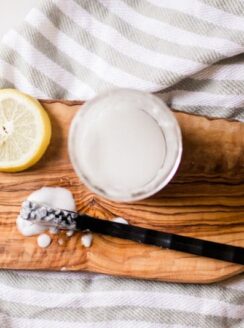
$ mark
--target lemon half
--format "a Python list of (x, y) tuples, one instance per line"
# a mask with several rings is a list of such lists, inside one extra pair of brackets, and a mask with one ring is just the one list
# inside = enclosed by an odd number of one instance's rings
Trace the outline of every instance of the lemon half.
[(50, 120), (45, 110), (37, 100), (15, 89), (2, 89), (0, 92), (0, 171), (5, 172), (18, 172), (26, 169), (38, 162), (45, 152), (50, 142), (51, 136), (51, 125)]

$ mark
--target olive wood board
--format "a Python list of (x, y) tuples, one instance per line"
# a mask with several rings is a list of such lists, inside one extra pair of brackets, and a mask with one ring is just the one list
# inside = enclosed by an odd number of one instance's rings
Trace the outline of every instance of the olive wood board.
[(37, 246), (37, 237), (24, 237), (17, 231), (15, 223), (22, 202), (31, 192), (44, 186), (61, 186), (69, 189), (73, 193), (79, 211), (102, 218), (110, 219), (117, 216), (124, 217), (130, 224), (223, 243), (244, 247), (244, 123), (229, 121), (222, 119), (210, 119), (198, 116), (175, 112), (176, 117), (182, 129), (184, 150), (181, 164), (173, 180), (162, 190), (152, 197), (135, 203), (117, 203), (106, 200), (92, 193), (80, 182), (71, 165), (67, 149), (67, 137), (72, 118), (81, 106), (83, 102), (55, 101), (42, 101), (42, 103), (50, 116), (53, 130), (51, 143), (46, 153), (39, 163), (27, 171), (20, 173), (0, 173), (0, 268), (4, 269), (88, 271), (129, 277), (179, 282), (202, 283), (209, 283), (222, 280), (240, 273), (244, 271), (244, 266), (156, 247), (144, 245), (133, 242), (96, 234), (94, 234), (92, 246), (88, 249), (81, 245), (79, 231), (69, 238), (63, 232), (64, 245), (59, 245), (58, 240), (60, 236), (52, 235), (52, 243), (46, 250)]

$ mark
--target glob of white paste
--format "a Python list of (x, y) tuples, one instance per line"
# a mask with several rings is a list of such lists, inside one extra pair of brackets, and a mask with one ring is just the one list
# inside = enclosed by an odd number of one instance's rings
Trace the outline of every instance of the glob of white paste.
[[(76, 211), (75, 201), (71, 192), (65, 188), (57, 187), (44, 187), (30, 194), (27, 199), (28, 200), (52, 207), (53, 208), (58, 208), (65, 209), (71, 211)], [(17, 217), (16, 224), (18, 229), (21, 234), (25, 236), (29, 236), (38, 235), (47, 230), (47, 227), (39, 224), (35, 224), (26, 220), (22, 219), (20, 215)], [(49, 246), (51, 242), (51, 237), (45, 234), (39, 236), (37, 241), (39, 246), (44, 247), (40, 245), (45, 245)], [(57, 234), (59, 229), (53, 227), (48, 230), (52, 234)], [(49, 238), (50, 240), (48, 244)]]

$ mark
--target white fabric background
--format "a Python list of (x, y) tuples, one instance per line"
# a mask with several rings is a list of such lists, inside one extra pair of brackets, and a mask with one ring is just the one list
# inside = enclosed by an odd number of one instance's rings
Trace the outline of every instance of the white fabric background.
[(1, 0), (0, 3), (0, 40), (2, 37), (8, 30), (17, 26), (22, 22), (25, 16), (31, 8), (41, 3), (43, 1), (41, 0)]

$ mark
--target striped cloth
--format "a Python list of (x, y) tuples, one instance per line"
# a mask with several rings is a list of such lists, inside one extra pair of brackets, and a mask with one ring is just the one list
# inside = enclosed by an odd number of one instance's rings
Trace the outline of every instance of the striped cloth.
[[(38, 9), (32, 10), (20, 28), (9, 32), (4, 38), (0, 50), (0, 87), (16, 87), (39, 98), (89, 99), (99, 92), (116, 87), (129, 87), (158, 93), (168, 104), (176, 109), (216, 117), (225, 117), (244, 121), (244, 3), (240, 0), (62, 0), (48, 0)], [(0, 328), (77, 328), (84, 327), (107, 328), (111, 327), (170, 328), (244, 328), (244, 284), (243, 275), (226, 282), (207, 286), (174, 284), (115, 278), (102, 275), (76, 273), (41, 273), (0, 271)]]
[(116, 87), (131, 87), (158, 93), (175, 109), (211, 116), (225, 117), (244, 120), (244, 3), (240, 0), (106, 0), (62, 0), (52, 1), (48, 0), (40, 9), (32, 9), (21, 29), (10, 31), (3, 40), (0, 59), (0, 87), (13, 85), (39, 98), (54, 98), (87, 99), (102, 91)]

